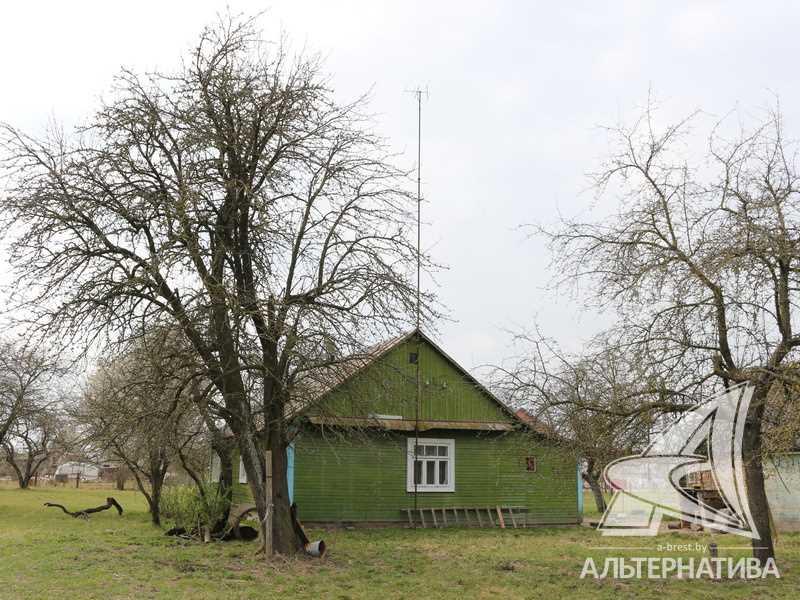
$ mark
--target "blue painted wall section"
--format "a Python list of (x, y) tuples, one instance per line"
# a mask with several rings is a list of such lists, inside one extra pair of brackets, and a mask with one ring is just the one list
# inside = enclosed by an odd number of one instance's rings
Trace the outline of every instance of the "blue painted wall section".
[(290, 505), (293, 501), (294, 495), (294, 458), (295, 460), (294, 444), (290, 444), (287, 449), (287, 476), (289, 499)]

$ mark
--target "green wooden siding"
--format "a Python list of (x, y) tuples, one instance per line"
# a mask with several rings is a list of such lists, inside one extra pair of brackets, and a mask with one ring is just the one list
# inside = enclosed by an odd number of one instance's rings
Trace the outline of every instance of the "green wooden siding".
[[(528, 523), (576, 523), (578, 519), (578, 503), (574, 460), (524, 434), (484, 434), (456, 431), (427, 431), (424, 437), (455, 439), (455, 492), (418, 492), (417, 507), (434, 507), (515, 505), (528, 507)], [(407, 475), (407, 435), (382, 434), (368, 441), (361, 439), (326, 439), (317, 431), (307, 431), (295, 441), (295, 497), (304, 521), (406, 521), (401, 509), (414, 507), (414, 494), (406, 491)], [(525, 458), (532, 455), (537, 459), (537, 472), (527, 472)]]
[(400, 344), (331, 392), (314, 412), (333, 416), (362, 417), (374, 414), (401, 416), (406, 419), (416, 419), (416, 366), (409, 362), (409, 354), (418, 352), (420, 364), (422, 387), (422, 399), (419, 418), (425, 420), (490, 422), (508, 422), (512, 419), (493, 399), (433, 347), (423, 341), (418, 345), (413, 339)]
[[(302, 521), (348, 522), (367, 521), (406, 522), (405, 508), (415, 507), (414, 492), (407, 492), (407, 441), (411, 433), (368, 428), (359, 432), (341, 428), (333, 429), (305, 424), (295, 440), (294, 493)], [(579, 521), (575, 460), (529, 431), (496, 432), (440, 428), (421, 433), (419, 437), (455, 440), (455, 492), (418, 492), (417, 508), (526, 506), (528, 524), (575, 523)], [(326, 395), (313, 412), (321, 416), (352, 417), (390, 415), (413, 421), (416, 415), (416, 367), (409, 359), (410, 353), (418, 353), (422, 383), (422, 399), (419, 417), (421, 421), (517, 423), (515, 419), (463, 371), (429, 343), (411, 338), (401, 343)], [(249, 487), (236, 483), (234, 497), (239, 502), (250, 501)], [(527, 456), (536, 456), (536, 473), (526, 470)], [(238, 481), (239, 456), (234, 457), (234, 482)]]

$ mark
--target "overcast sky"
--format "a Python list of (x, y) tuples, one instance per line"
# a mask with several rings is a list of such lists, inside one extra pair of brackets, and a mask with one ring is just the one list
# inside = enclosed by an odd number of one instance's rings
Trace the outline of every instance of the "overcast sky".
[[(800, 79), (798, 75), (800, 4), (755, 2), (615, 2), (504, 2), (415, 2), (275, 0), (271, 2), (229, 2), (232, 12), (264, 12), (263, 25), (271, 33), (283, 28), (294, 43), (322, 53), (333, 85), (341, 98), (352, 98), (370, 89), (379, 130), (404, 157), (406, 167), (415, 163), (416, 109), (408, 90), (423, 85), (431, 92), (423, 108), (424, 247), (449, 269), (437, 275), (438, 291), (453, 320), (440, 323), (438, 339), (447, 351), (467, 367), (499, 361), (510, 352), (507, 329), (525, 327), (537, 320), (547, 334), (574, 348), (607, 320), (583, 311), (579, 301), (550, 292), (549, 256), (543, 244), (518, 228), (522, 223), (554, 223), (559, 212), (572, 215), (588, 210), (591, 199), (585, 176), (607, 152), (606, 139), (596, 126), (634, 118), (652, 86), (669, 115), (680, 116), (699, 108), (719, 116), (738, 106), (749, 110), (766, 106), (779, 94), (790, 136), (800, 134)], [(225, 3), (204, 1), (42, 2), (2, 2), (0, 22), (0, 119), (33, 132), (50, 118), (73, 124), (89, 114), (121, 65), (143, 69), (171, 68)]]

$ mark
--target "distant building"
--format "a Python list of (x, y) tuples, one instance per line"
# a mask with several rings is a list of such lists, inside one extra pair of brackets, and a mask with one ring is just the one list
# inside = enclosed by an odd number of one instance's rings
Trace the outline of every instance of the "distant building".
[(99, 480), (101, 468), (90, 463), (82, 462), (66, 462), (57, 467), (54, 477), (56, 481), (63, 481), (77, 478), (78, 477), (82, 480)]

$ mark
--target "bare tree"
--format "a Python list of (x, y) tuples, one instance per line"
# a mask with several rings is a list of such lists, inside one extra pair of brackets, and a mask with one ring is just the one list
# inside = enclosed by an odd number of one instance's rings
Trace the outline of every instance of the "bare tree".
[(601, 335), (586, 345), (580, 354), (572, 354), (564, 351), (557, 342), (544, 336), (538, 331), (515, 335), (515, 341), (522, 346), (522, 353), (493, 371), (493, 386), (510, 405), (521, 408), (530, 416), (535, 434), (545, 434), (562, 448), (572, 453), (583, 462), (582, 476), (592, 491), (598, 511), (603, 512), (606, 508), (601, 482), (602, 471), (610, 461), (645, 447), (651, 427), (650, 412), (642, 409), (644, 404), (660, 404), (662, 410), (677, 407), (661, 405), (658, 391), (665, 386), (655, 384), (639, 366)]
[(672, 126), (658, 128), (652, 108), (632, 126), (608, 130), (620, 149), (594, 178), (598, 191), (610, 191), (618, 198), (618, 212), (599, 222), (565, 221), (561, 229), (550, 234), (557, 267), (572, 278), (594, 281), (597, 300), (617, 308), (622, 317), (616, 342), (635, 349), (657, 371), (670, 372), (683, 391), (717, 387), (747, 381), (755, 387), (744, 431), (745, 472), (750, 508), (761, 539), (753, 542), (753, 556), (763, 561), (774, 555), (762, 466), (762, 435), (768, 392), (777, 379), (792, 377), (786, 367), (800, 345), (796, 324), (800, 269), (800, 209), (795, 144), (785, 139), (780, 112), (771, 112), (764, 123), (725, 138), (723, 122), (711, 131), (707, 153), (694, 163), (687, 144), (690, 124), (700, 118), (696, 115)]
[(17, 477), (20, 489), (26, 489), (33, 478), (37, 476), (39, 470), (46, 462), (57, 454), (63, 452), (68, 444), (68, 436), (64, 435), (66, 430), (64, 423), (64, 418), (53, 409), (44, 408), (29, 412), (17, 419), (2, 445), (6, 462), (10, 465)]
[(21, 422), (26, 419), (28, 425), (36, 413), (46, 409), (56, 402), (52, 392), (56, 387), (56, 380), (64, 372), (57, 360), (20, 342), (1, 340), (0, 345), (0, 444), (4, 443), (8, 434), (19, 422), (23, 430), (26, 424)]
[(76, 412), (76, 419), (82, 425), (84, 442), (94, 453), (112, 457), (124, 465), (136, 482), (138, 489), (145, 496), (153, 523), (160, 525), (160, 502), (165, 479), (170, 466), (180, 461), (186, 469), (192, 469), (191, 462), (192, 448), (203, 438), (204, 425), (190, 395), (181, 386), (184, 365), (173, 360), (182, 356), (172, 353), (169, 330), (158, 329), (133, 341), (129, 350), (109, 361), (104, 361), (91, 377), (87, 390)]
[[(361, 111), (363, 100), (341, 105), (326, 85), (315, 59), (290, 59), (283, 45), (265, 43), (251, 20), (225, 19), (205, 31), (179, 71), (142, 77), (126, 70), (117, 78), (112, 97), (76, 137), (56, 133), (37, 140), (6, 125), (2, 143), (10, 190), (1, 202), (8, 224), (21, 224), (11, 243), (12, 261), (20, 278), (37, 291), (26, 306), (38, 331), (66, 333), (92, 339), (123, 336), (143, 321), (166, 318), (178, 325), (222, 399), (222, 415), (236, 439), (262, 523), (273, 507), (272, 536), (275, 552), (293, 553), (301, 544), (291, 524), (286, 477), (287, 412), (292, 378), (326, 357), (325, 341), (332, 338), (341, 350), (358, 350), (363, 341), (407, 326), (414, 302), (413, 269), (417, 256), (408, 231), (413, 224), (407, 177), (391, 165), (393, 160)], [(265, 458), (268, 449), (272, 456), (273, 498), (267, 498)]]

